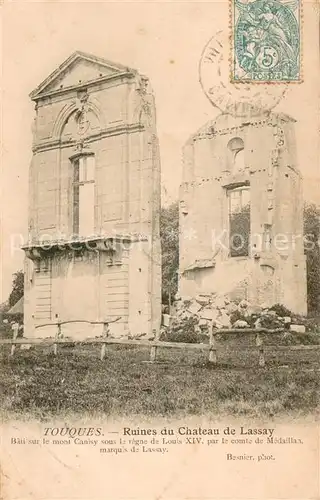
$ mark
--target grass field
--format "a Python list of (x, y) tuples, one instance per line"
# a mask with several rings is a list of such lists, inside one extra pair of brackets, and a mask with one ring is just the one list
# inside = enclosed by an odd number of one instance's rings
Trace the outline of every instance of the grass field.
[(146, 362), (149, 358), (149, 348), (108, 345), (106, 358), (100, 362), (98, 346), (59, 347), (58, 356), (54, 357), (51, 348), (35, 348), (28, 350), (17, 349), (14, 356), (10, 357), (10, 346), (1, 346), (0, 398), (3, 418), (32, 418), (47, 420), (53, 417), (65, 417), (85, 415), (92, 417), (109, 416), (181, 417), (194, 415), (212, 417), (228, 415), (255, 417), (266, 417), (315, 415), (319, 408), (319, 350), (278, 352), (276, 346), (266, 353), (267, 367), (258, 368), (258, 352), (249, 348), (250, 340), (229, 339), (222, 342), (217, 367), (208, 366), (207, 353), (175, 350), (161, 350), (157, 359), (160, 363), (151, 364)]

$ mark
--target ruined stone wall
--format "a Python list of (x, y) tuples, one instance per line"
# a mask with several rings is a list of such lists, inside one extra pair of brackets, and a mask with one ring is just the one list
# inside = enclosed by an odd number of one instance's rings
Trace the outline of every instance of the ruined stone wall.
[[(184, 170), (180, 193), (180, 277), (179, 292), (181, 296), (194, 296), (202, 291), (228, 293), (239, 298), (248, 300), (252, 303), (271, 305), (280, 302), (295, 312), (306, 313), (306, 282), (305, 259), (303, 252), (303, 232), (301, 178), (296, 162), (296, 149), (294, 135), (294, 121), (289, 116), (272, 114), (243, 119), (221, 114), (216, 121), (208, 124), (190, 138), (184, 149)], [(230, 253), (229, 236), (229, 198), (232, 190), (245, 188), (250, 190), (250, 243), (248, 256), (232, 257)], [(233, 144), (242, 144), (243, 163), (241, 170), (237, 169)], [(287, 242), (281, 246), (281, 238)]]

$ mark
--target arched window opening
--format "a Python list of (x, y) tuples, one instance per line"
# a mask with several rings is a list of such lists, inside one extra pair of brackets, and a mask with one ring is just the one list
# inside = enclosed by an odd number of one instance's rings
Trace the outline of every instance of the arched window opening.
[(94, 211), (95, 201), (94, 197), (95, 191), (95, 159), (94, 155), (82, 155), (72, 160), (73, 168), (73, 232), (75, 236), (88, 237), (94, 235)]
[(244, 147), (244, 143), (242, 139), (237, 137), (230, 140), (228, 144), (228, 148), (230, 152), (232, 164), (232, 168), (234, 172), (240, 172), (244, 170), (245, 168)]
[(249, 256), (250, 234), (250, 186), (242, 186), (240, 187), (228, 190), (229, 212), (229, 245), (230, 257), (242, 257)]

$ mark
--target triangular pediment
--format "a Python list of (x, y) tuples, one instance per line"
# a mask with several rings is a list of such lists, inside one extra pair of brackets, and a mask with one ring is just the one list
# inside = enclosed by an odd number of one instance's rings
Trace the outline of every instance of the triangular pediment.
[(56, 91), (76, 87), (108, 77), (129, 72), (135, 72), (135, 70), (117, 63), (113, 63), (107, 60), (95, 56), (80, 52), (75, 52), (33, 91), (30, 96), (33, 100)]

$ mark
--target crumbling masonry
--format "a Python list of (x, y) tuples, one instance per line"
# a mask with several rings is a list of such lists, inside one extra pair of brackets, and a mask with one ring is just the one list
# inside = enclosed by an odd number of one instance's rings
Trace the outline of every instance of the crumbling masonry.
[(305, 314), (307, 306), (306, 295), (306, 266), (303, 245), (303, 208), (300, 173), (297, 165), (294, 129), (295, 124), (292, 118), (283, 114), (267, 114), (246, 118), (235, 118), (227, 114), (222, 114), (213, 122), (208, 123), (189, 139), (184, 148), (183, 178), (180, 193), (180, 276), (179, 293), (181, 297), (194, 297), (202, 293), (217, 293), (228, 294), (231, 299), (246, 300), (254, 305), (269, 307), (276, 303), (281, 303), (294, 312)]

